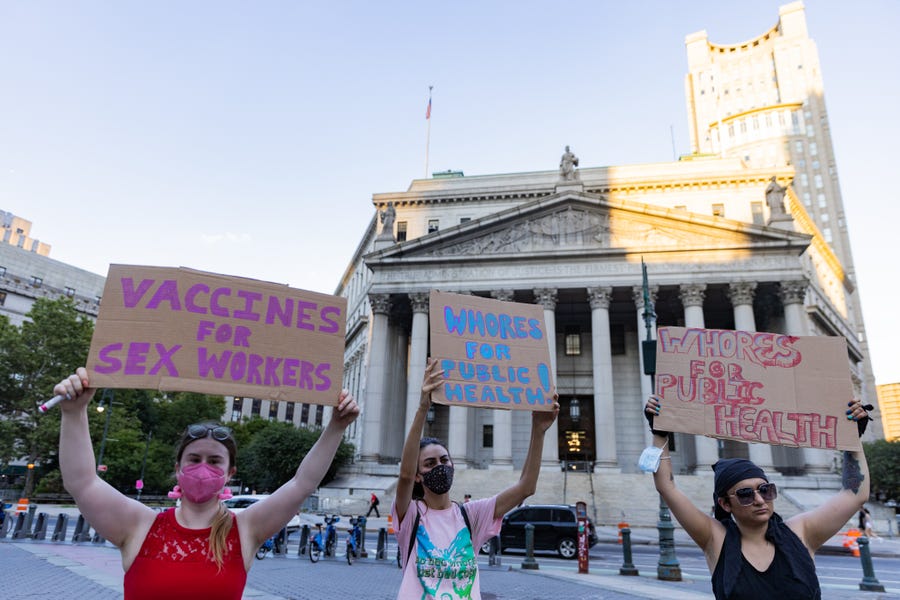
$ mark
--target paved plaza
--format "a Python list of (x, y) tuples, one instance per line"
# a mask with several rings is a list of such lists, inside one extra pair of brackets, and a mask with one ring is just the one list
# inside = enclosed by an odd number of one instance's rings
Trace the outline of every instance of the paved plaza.
[[(709, 576), (688, 575), (683, 582), (662, 582), (655, 579), (653, 570), (643, 570), (640, 577), (621, 577), (614, 569), (592, 568), (590, 575), (578, 575), (575, 562), (542, 560), (539, 571), (520, 570), (521, 557), (503, 556), (504, 568), (497, 569), (489, 567), (486, 559), (481, 560), (483, 600), (533, 600), (551, 598), (574, 600), (598, 599), (625, 600), (640, 598), (676, 600), (710, 600)], [(0, 544), (0, 559), (4, 575), (0, 596), (8, 600), (58, 598), (62, 594), (99, 600), (121, 598), (123, 577), (117, 550), (108, 544), (102, 545), (2, 540)], [(341, 556), (323, 559), (317, 564), (291, 553), (284, 557), (271, 556), (255, 563), (250, 573), (244, 598), (250, 600), (316, 599), (314, 598), (393, 600), (399, 587), (400, 571), (392, 561), (367, 558), (348, 566)], [(823, 584), (823, 600), (900, 599), (900, 588), (887, 585), (888, 593), (861, 592), (852, 584), (842, 585)]]

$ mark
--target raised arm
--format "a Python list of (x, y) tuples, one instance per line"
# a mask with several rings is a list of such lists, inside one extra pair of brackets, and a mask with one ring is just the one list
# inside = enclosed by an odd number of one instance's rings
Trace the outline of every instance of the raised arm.
[[(654, 430), (653, 445), (663, 449), (658, 470), (653, 474), (655, 487), (669, 507), (672, 514), (678, 522), (707, 556), (708, 562), (710, 556), (721, 548), (720, 540), (724, 538), (725, 529), (719, 522), (697, 507), (693, 503), (675, 484), (668, 447), (668, 435)], [(661, 409), (661, 398), (651, 394), (644, 411), (651, 416), (658, 415)]]
[(517, 483), (500, 493), (496, 498), (494, 517), (499, 518), (518, 505), (535, 492), (539, 473), (545, 434), (557, 417), (559, 412), (558, 394), (554, 394), (554, 402), (552, 411), (536, 411), (532, 413), (532, 426), (530, 443), (520, 478)]
[(88, 373), (82, 366), (75, 373), (54, 387), (54, 394), (65, 397), (59, 406), (62, 412), (61, 419), (59, 457), (64, 487), (73, 497), (81, 513), (99, 534), (118, 547), (123, 548), (136, 531), (146, 531), (155, 515), (153, 510), (134, 500), (128, 498), (98, 477), (88, 425), (87, 407), (96, 390), (89, 387)]
[(279, 531), (299, 510), (302, 504), (317, 488), (332, 462), (343, 437), (346, 427), (356, 419), (359, 414), (359, 407), (347, 390), (343, 390), (339, 397), (339, 404), (334, 410), (332, 417), (316, 442), (301, 462), (293, 478), (284, 484), (269, 497), (253, 504), (237, 516), (243, 543), (248, 535), (254, 551), (265, 540)]
[(443, 373), (439, 368), (437, 360), (429, 358), (424, 375), (419, 406), (415, 414), (402, 451), (398, 483), (395, 492), (395, 504), (398, 517), (401, 522), (404, 518), (411, 500), (414, 482), (418, 466), (419, 444), (426, 419), (426, 415), (431, 403), (431, 393), (442, 383)]
[[(860, 509), (869, 498), (870, 479), (864, 451), (843, 451), (842, 489), (822, 505), (812, 510), (793, 517), (786, 522), (803, 540), (809, 549), (814, 552), (841, 529)], [(848, 418), (858, 422), (866, 422), (869, 418), (867, 412), (857, 399), (848, 403), (849, 407), (847, 411)], [(860, 427), (860, 437), (865, 426)]]

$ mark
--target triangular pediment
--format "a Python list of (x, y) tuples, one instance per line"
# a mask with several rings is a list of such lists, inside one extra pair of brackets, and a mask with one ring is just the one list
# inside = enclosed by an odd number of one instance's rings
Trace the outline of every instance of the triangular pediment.
[(621, 200), (610, 201), (603, 197), (584, 193), (567, 193), (539, 199), (369, 254), (366, 259), (369, 264), (400, 259), (447, 259), (462, 258), (468, 260), (551, 255), (617, 254), (638, 252), (705, 251), (723, 249), (779, 248), (799, 253), (809, 245), (810, 236), (785, 230)]

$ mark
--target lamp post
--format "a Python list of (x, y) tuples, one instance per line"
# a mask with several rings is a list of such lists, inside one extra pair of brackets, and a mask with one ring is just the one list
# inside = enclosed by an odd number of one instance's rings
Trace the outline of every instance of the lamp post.
[[(659, 539), (660, 554), (658, 564), (658, 579), (672, 581), (681, 581), (682, 577), (679, 562), (675, 553), (674, 538), (674, 528), (668, 506), (660, 494), (659, 503), (659, 520), (657, 524)], [(646, 329), (646, 338), (642, 343), (642, 354), (644, 362), (644, 372), (651, 377), (651, 389), (655, 394), (656, 348), (655, 341), (652, 336), (652, 322), (656, 316), (650, 297), (647, 270), (642, 258), (642, 279), (644, 307), (643, 317)]]
[(152, 438), (152, 432), (149, 432), (147, 436), (144, 455), (143, 456), (141, 471), (140, 477), (138, 481), (137, 498), (136, 498), (139, 502), (141, 496), (144, 484), (143, 482), (145, 473), (145, 469), (146, 465), (150, 442)]
[(112, 389), (105, 389), (103, 393), (99, 404), (96, 410), (100, 413), (106, 412), (106, 416), (97, 463), (97, 470), (101, 472), (105, 471), (105, 466), (103, 463), (103, 459), (110, 420), (114, 393)]

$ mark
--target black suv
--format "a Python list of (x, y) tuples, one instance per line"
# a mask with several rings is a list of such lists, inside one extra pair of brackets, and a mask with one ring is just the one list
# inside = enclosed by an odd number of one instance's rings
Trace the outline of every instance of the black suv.
[[(525, 549), (525, 524), (534, 524), (534, 551), (556, 551), (562, 558), (571, 559), (577, 557), (577, 542), (578, 528), (575, 507), (566, 505), (527, 505), (512, 510), (503, 517), (500, 536), (502, 549)], [(594, 525), (588, 518), (588, 543), (590, 548), (597, 543), (597, 539)]]

